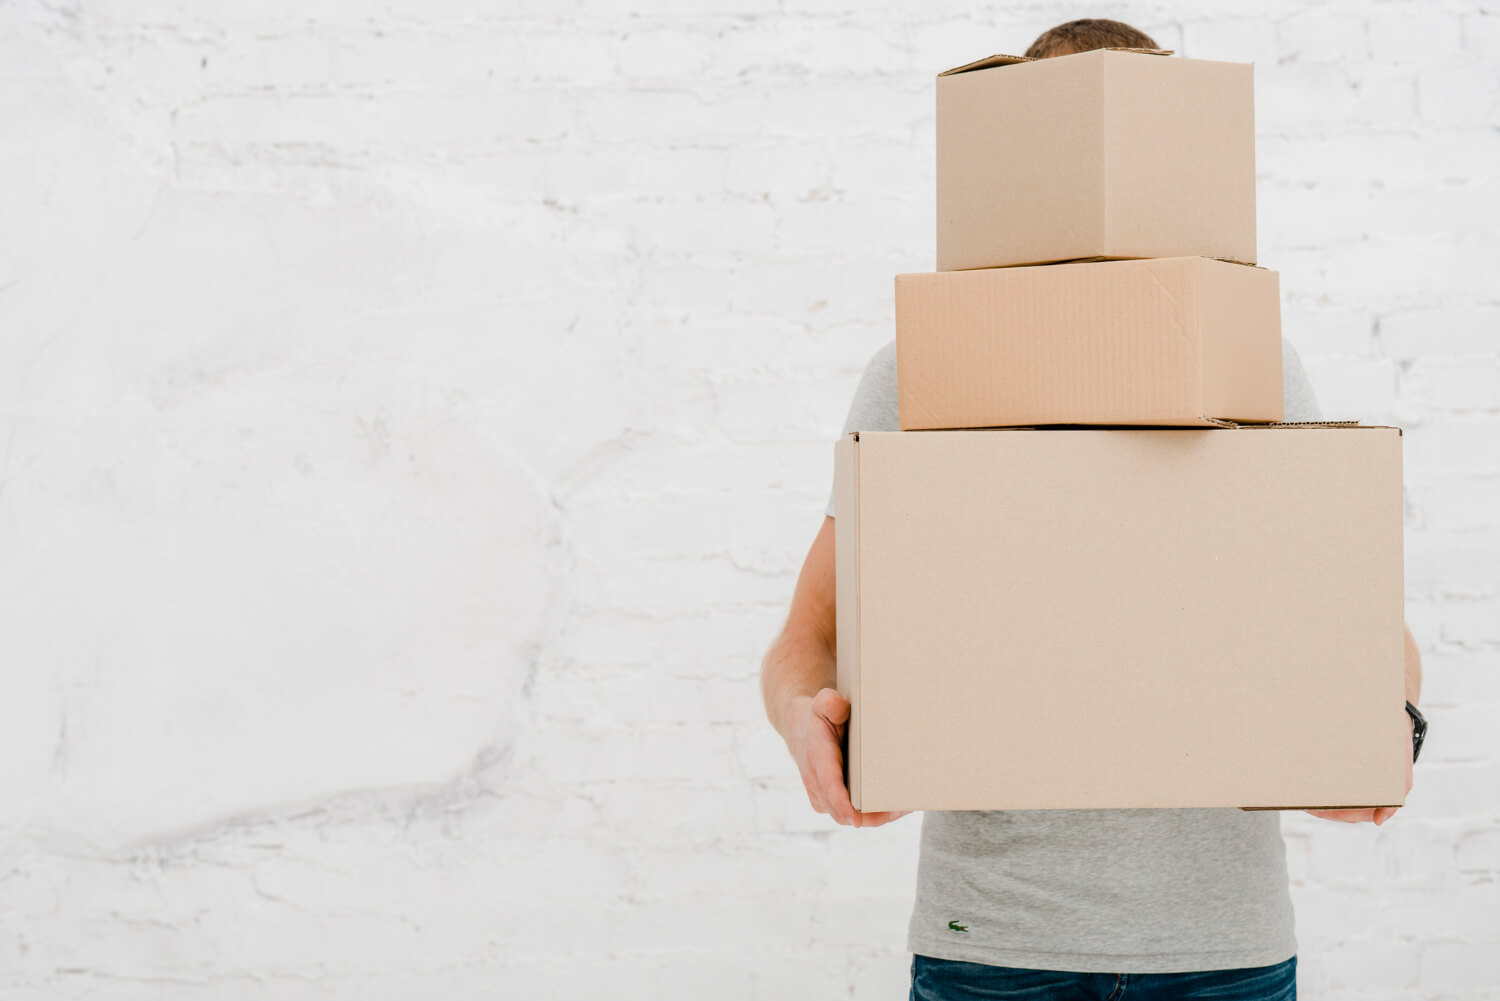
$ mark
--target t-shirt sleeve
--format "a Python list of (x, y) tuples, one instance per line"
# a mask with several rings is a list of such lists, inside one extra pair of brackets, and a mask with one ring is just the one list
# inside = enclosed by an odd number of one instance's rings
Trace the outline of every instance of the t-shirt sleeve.
[(1282, 338), (1283, 360), (1283, 420), (1288, 422), (1299, 421), (1318, 421), (1324, 419), (1318, 400), (1297, 351), (1289, 341)]
[[(897, 400), (896, 358), (895, 342), (891, 341), (873, 354), (867, 365), (856, 389), (841, 431), (841, 437), (855, 431), (899, 431)], [(830, 517), (835, 517), (835, 493), (831, 488), (826, 513)]]

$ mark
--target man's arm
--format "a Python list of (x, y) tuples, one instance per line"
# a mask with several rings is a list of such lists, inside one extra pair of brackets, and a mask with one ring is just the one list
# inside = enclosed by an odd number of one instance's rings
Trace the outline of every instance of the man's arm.
[[(1405, 663), (1405, 699), (1415, 705), (1419, 702), (1422, 674), (1420, 653), (1409, 626), (1404, 626)], [(1354, 823), (1372, 821), (1378, 826), (1396, 814), (1399, 807), (1389, 806), (1380, 808), (1347, 810), (1310, 810), (1306, 812), (1325, 819)], [(1406, 779), (1407, 793), (1412, 789), (1412, 761), (1408, 755)], [(1408, 715), (1409, 734), (1412, 729), (1412, 723)]]
[(834, 518), (825, 517), (800, 572), (786, 625), (765, 656), (762, 667), (761, 688), (768, 719), (785, 741), (798, 767), (812, 806), (819, 812), (829, 814), (839, 823), (858, 827), (877, 826), (903, 816), (905, 812), (861, 813), (853, 809), (844, 780), (841, 742), (850, 712), (849, 702), (836, 691), (836, 650)]
[(1405, 676), (1406, 700), (1411, 702), (1414, 706), (1419, 704), (1419, 698), (1422, 679), (1422, 669), (1420, 653), (1415, 640), (1408, 626), (1405, 626)]

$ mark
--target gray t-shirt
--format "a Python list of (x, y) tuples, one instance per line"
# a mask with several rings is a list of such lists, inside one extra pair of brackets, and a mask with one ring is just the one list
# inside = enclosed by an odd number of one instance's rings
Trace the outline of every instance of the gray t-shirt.
[[(907, 950), (926, 956), (1021, 968), (1120, 973), (1179, 972), (1265, 966), (1286, 961), (1297, 949), (1279, 812), (1209, 808), (1177, 809), (982, 811), (935, 811), (923, 813), (915, 907), (909, 926)], [(862, 377), (843, 427), (845, 432), (898, 430), (895, 342), (876, 351)], [(1283, 339), (1284, 420), (1322, 420), (1320, 409), (1295, 348)]]

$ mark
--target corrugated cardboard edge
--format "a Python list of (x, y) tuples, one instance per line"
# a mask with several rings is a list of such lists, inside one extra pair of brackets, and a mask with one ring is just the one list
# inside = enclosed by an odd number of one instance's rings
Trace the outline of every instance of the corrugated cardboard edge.
[(1061, 430), (1097, 431), (1112, 430), (1149, 430), (1154, 431), (1232, 429), (1252, 425), (1239, 425), (1219, 419), (1201, 416), (1175, 419), (1173, 423), (1144, 424), (1086, 423), (1025, 424), (1021, 425), (987, 425), (948, 427), (901, 427), (901, 433), (921, 433), (951, 431), (1000, 431)]
[(1205, 420), (1226, 428), (1244, 429), (1265, 428), (1291, 428), (1302, 427), (1325, 428), (1346, 428), (1351, 427), (1373, 429), (1380, 428), (1401, 431), (1399, 427), (1384, 425), (1364, 425), (1358, 419), (1344, 420), (1273, 421), (1267, 422), (1241, 422), (1204, 417)]
[(1350, 805), (1317, 805), (1295, 806), (1269, 806), (1239, 807), (1245, 811), (1315, 810), (1376, 809), (1384, 807), (1400, 807), (1406, 804), (1402, 803), (1368, 804)]
[(1205, 430), (1213, 428), (1246, 430), (1272, 428), (1340, 428), (1393, 430), (1402, 435), (1402, 427), (1390, 425), (1366, 425), (1357, 420), (1327, 420), (1284, 422), (1240, 422), (1199, 415), (1202, 424), (1085, 424), (1071, 423), (982, 426), (953, 428), (928, 428), (902, 429), (902, 433), (936, 431), (1016, 431), (1039, 430), (1077, 430), (1094, 431), (1117, 430)]
[[(1004, 54), (996, 54), (938, 73), (939, 77), (955, 75), (967, 72), (1013, 64), (1041, 61), (1033, 57)], [(1127, 47), (1103, 47), (1110, 51), (1119, 51), (1155, 55), (1171, 55), (1175, 50), (1169, 50)]]
[(1311, 421), (1272, 422), (1262, 425), (1245, 423), (1244, 427), (1269, 427), (1273, 428), (1282, 427), (1347, 428), (1394, 430), (1399, 434), (1403, 431), (1399, 426), (1389, 425), (1365, 425), (1358, 420), (1315, 420)]
[(1281, 428), (1350, 428), (1361, 429), (1394, 430), (1401, 436), (1402, 427), (1390, 425), (1366, 425), (1357, 420), (1329, 420), (1250, 422), (1237, 422), (1207, 417), (1203, 417), (1205, 421), (1224, 428), (1234, 429)]
[[(860, 612), (859, 579), (859, 432), (854, 432), (838, 441), (835, 448), (835, 512), (836, 688), (851, 705), (842, 750), (844, 761), (844, 780), (854, 808), (859, 810), (863, 801), (862, 774), (862, 709), (859, 702)], [(845, 562), (847, 572), (838, 572), (839, 562)]]

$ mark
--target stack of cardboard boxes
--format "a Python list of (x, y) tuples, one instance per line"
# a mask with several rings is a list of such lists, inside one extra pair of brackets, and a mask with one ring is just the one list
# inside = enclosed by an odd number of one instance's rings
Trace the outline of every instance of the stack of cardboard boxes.
[(937, 78), (937, 272), (895, 278), (900, 432), (851, 434), (836, 447), (838, 688), (852, 703), (845, 762), (852, 801), (858, 810), (1179, 807), (1299, 808), (1403, 804), (1409, 740), (1404, 704), (1400, 429), (1346, 423), (1283, 423), (1278, 275), (1256, 265), (1252, 67), (1138, 50), (1099, 50), (1039, 61), (996, 55)]

